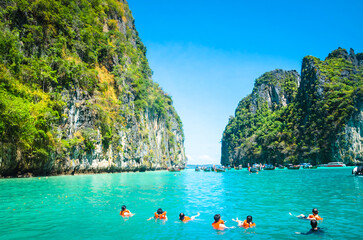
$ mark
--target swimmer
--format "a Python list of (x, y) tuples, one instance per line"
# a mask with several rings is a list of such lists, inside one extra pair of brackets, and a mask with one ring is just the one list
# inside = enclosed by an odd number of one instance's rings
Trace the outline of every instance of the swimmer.
[(224, 221), (221, 218), (220, 214), (216, 214), (214, 217), (214, 221), (215, 220), (212, 224), (213, 228), (217, 230), (231, 229), (235, 227), (228, 227), (226, 226)]
[(124, 204), (121, 208), (120, 215), (123, 217), (130, 217), (134, 215), (136, 214), (132, 214), (128, 209), (127, 210), (125, 205)]
[(157, 211), (157, 212), (154, 213), (154, 217), (149, 217), (151, 218), (147, 219), (148, 221), (154, 218), (155, 219), (159, 219), (167, 221), (167, 217), (166, 214), (167, 212), (162, 210), (160, 207)]
[[(301, 218), (300, 219), (317, 220), (323, 220), (323, 218), (322, 218), (317, 214), (319, 213), (317, 208), (314, 208), (312, 211), (313, 214), (311, 214), (307, 217), (303, 214), (301, 214), (295, 217)], [(291, 212), (290, 215), (292, 215)]]
[(238, 226), (241, 227), (247, 228), (254, 227), (257, 225), (253, 222), (252, 221), (252, 215), (251, 217), (250, 215), (246, 217), (246, 220), (242, 221), (237, 218), (235, 219), (231, 219), (236, 222), (237, 222)]
[(324, 233), (324, 232), (321, 228), (317, 227), (317, 220), (313, 219), (310, 223), (312, 228), (306, 233), (296, 232), (294, 233), (298, 234), (305, 235), (313, 234), (317, 234)]
[(198, 211), (197, 215), (191, 217), (185, 216), (185, 215), (184, 213), (180, 213), (179, 215), (179, 219), (183, 222), (185, 223), (189, 221), (193, 220), (197, 217), (201, 215), (200, 214)]

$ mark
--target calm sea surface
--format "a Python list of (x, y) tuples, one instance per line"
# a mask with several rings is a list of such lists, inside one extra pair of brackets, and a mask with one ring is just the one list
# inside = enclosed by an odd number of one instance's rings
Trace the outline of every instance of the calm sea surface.
[[(295, 235), (295, 232), (307, 232), (310, 228), (309, 221), (297, 219), (288, 214), (309, 214), (314, 207), (319, 208), (319, 215), (325, 219), (318, 226), (325, 229), (325, 234), (313, 236), (314, 239), (362, 239), (363, 219), (363, 177), (352, 177), (351, 172), (352, 168), (324, 168), (313, 170), (285, 170), (263, 171), (258, 174), (250, 174), (245, 170), (232, 170), (224, 173), (185, 171), (174, 173), (164, 171), (156, 172), (47, 177), (24, 179), (0, 179), (0, 239), (311, 239), (312, 236)], [(244, 220), (247, 215), (252, 215), (257, 227), (250, 229), (236, 228), (223, 231), (212, 230), (213, 215), (217, 213), (221, 214), (228, 227), (237, 225), (231, 219), (237, 217)], [(145, 221), (160, 207), (167, 211), (168, 222)], [(126, 220), (119, 216), (120, 207), (124, 203), (136, 216)], [(195, 220), (185, 224), (178, 221), (178, 215), (182, 211), (188, 216), (194, 215), (200, 212), (200, 216)]]

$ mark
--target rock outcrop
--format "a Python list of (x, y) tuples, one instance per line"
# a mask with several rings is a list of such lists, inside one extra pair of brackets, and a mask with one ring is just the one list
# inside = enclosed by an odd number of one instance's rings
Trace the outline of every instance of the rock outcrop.
[[(235, 116), (231, 118), (223, 134), (222, 143), (222, 155), (221, 164), (226, 165), (233, 165), (257, 162), (280, 163), (287, 162), (291, 163), (310, 162), (315, 164), (333, 161), (341, 161), (349, 164), (353, 164), (363, 161), (362, 97), (363, 75), (362, 54), (357, 54), (351, 49), (349, 54), (345, 49), (339, 48), (331, 53), (324, 61), (309, 55), (303, 59), (301, 74), (301, 79), (295, 71), (287, 72), (276, 70), (265, 74), (257, 79), (252, 94), (243, 99), (238, 105)], [(284, 90), (284, 86), (290, 86), (289, 91)], [(292, 76), (286, 78), (286, 73)]]
[(23, 1), (13, 0), (1, 3), (0, 48), (0, 176), (13, 176), (128, 171), (163, 169), (173, 166), (185, 167), (186, 161), (182, 123), (172, 104), (172, 99), (151, 78), (152, 73), (146, 58), (146, 49), (139, 38), (131, 12), (126, 1), (111, 0), (93, 1), (67, 1), (67, 5), (61, 1)]

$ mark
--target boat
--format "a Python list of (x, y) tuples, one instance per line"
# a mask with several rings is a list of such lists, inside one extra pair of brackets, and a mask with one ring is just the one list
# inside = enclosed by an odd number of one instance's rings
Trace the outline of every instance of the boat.
[(314, 166), (310, 164), (305, 164), (303, 167), (303, 169), (317, 169), (317, 166)]
[(327, 167), (346, 167), (346, 165), (342, 162), (329, 162), (327, 165)]
[(239, 165), (237, 170), (242, 170), (243, 169), (242, 165)]
[(195, 171), (200, 171), (200, 169), (201, 168), (197, 167), (196, 166)]
[(352, 171), (352, 174), (356, 176), (363, 176), (363, 166), (359, 166), (355, 167)]
[(229, 165), (228, 170), (231, 170), (231, 167)]
[(262, 169), (262, 164), (258, 164), (256, 163), (252, 165), (252, 168), (254, 168), (258, 170), (259, 171), (263, 170)]
[(290, 170), (299, 170), (300, 169), (300, 165), (291, 165), (293, 164), (287, 166), (289, 167), (286, 167)]
[(225, 168), (215, 168), (215, 172), (225, 172), (226, 171)]
[(168, 168), (168, 171), (171, 172), (179, 172), (182, 170), (180, 168), (176, 168), (172, 167), (173, 168)]
[(285, 166), (281, 165), (279, 165), (278, 168), (281, 169), (285, 169)]
[(211, 172), (211, 167), (207, 167), (203, 169), (205, 172)]
[(264, 168), (264, 170), (275, 170), (275, 166), (274, 166), (271, 164), (266, 164)]
[(257, 168), (253, 168), (253, 167), (249, 169), (250, 173), (257, 173), (259, 170)]

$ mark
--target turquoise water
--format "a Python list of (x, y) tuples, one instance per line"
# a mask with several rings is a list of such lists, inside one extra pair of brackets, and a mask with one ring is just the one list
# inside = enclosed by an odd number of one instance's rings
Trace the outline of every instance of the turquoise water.
[[(312, 207), (317, 207), (324, 220), (318, 225), (325, 229), (326, 234), (313, 237), (325, 239), (362, 239), (363, 219), (363, 177), (352, 177), (350, 168), (330, 168), (311, 170), (286, 170), (264, 171), (259, 174), (250, 174), (245, 170), (232, 170), (224, 173), (185, 171), (178, 173), (162, 172), (130, 173), (49, 177), (23, 179), (0, 179), (0, 239), (177, 239), (181, 238), (188, 239), (308, 239), (312, 236), (297, 235), (293, 232), (307, 232), (310, 228), (309, 221), (297, 219), (288, 214), (310, 214)], [(237, 217), (244, 219), (248, 214), (252, 215), (257, 227), (252, 229), (239, 228), (222, 231), (213, 230), (211, 225), (215, 213), (220, 213), (228, 226), (237, 225), (231, 219)], [(169, 220), (165, 222), (145, 221), (160, 207), (167, 211)], [(201, 214), (196, 220), (185, 224), (178, 222), (178, 215), (181, 211), (188, 215)], [(119, 217), (119, 210), (123, 203), (136, 215), (128, 220)]]

